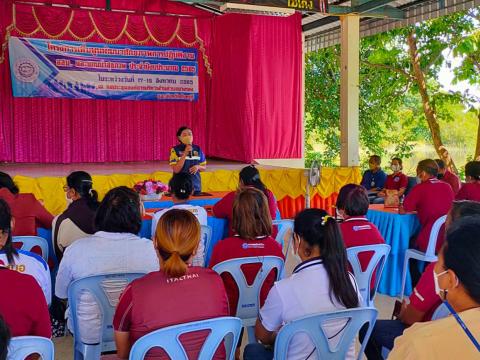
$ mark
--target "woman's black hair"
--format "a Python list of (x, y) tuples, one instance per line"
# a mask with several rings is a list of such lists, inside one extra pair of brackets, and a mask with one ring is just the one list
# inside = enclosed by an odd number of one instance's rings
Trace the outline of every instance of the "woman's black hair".
[(480, 180), (480, 161), (469, 161), (465, 166), (465, 175), (470, 177), (476, 180)]
[(7, 173), (1, 172), (0, 173), (0, 188), (7, 188), (11, 193), (15, 195), (19, 193), (19, 189), (18, 188), (15, 184), (12, 178)]
[(267, 188), (266, 187), (263, 183), (260, 178), (260, 174), (258, 170), (255, 166), (251, 165), (245, 167), (240, 171), (239, 176), (239, 177), (242, 182), (244, 186), (251, 186), (263, 192), (267, 197), (268, 198)]
[(363, 186), (359, 185), (355, 185), (355, 187), (350, 190), (346, 197), (344, 207), (345, 214), (349, 216), (365, 216), (367, 213), (369, 207), (369, 203), (368, 194), (366, 190)]
[(6, 323), (1, 315), (0, 316), (0, 360), (5, 360), (7, 359), (8, 347), (10, 342), (11, 336), (9, 329)]
[(359, 299), (356, 291), (352, 283), (348, 270), (348, 265), (347, 254), (338, 224), (325, 210), (317, 209), (305, 209), (296, 216), (294, 223), (294, 233), (296, 234), (311, 247), (319, 247), (324, 266), (328, 274), (330, 286), (330, 298), (333, 302), (334, 298), (347, 308), (354, 308), (359, 306)]
[(97, 231), (138, 234), (140, 231), (142, 223), (142, 215), (140, 211), (140, 199), (138, 194), (131, 189), (125, 186), (121, 186), (110, 190), (100, 204), (95, 216), (95, 227)]
[(177, 173), (172, 176), (169, 183), (170, 192), (174, 194), (177, 199), (183, 200), (187, 200), (191, 195), (194, 189), (192, 178), (190, 174), (184, 173)]
[(480, 215), (480, 202), (468, 200), (459, 200), (453, 202), (450, 212), (450, 218), (452, 223), (460, 218), (471, 216), (475, 216)]
[(98, 199), (98, 195), (96, 191), (92, 189), (93, 184), (92, 177), (87, 172), (81, 171), (76, 171), (67, 176), (67, 186), (75, 190), (79, 194), (81, 198), (86, 199), (88, 207), (94, 211), (96, 211), (99, 205)]
[(176, 135), (178, 139), (178, 137), (180, 137), (182, 132), (187, 129), (191, 130), (191, 128), (187, 126), (181, 126), (177, 131)]
[(475, 302), (480, 304), (480, 242), (477, 235), (480, 234), (480, 216), (467, 216), (454, 222), (447, 233), (445, 245), (443, 249), (443, 253), (445, 268), (453, 270), (461, 283), (466, 290), (468, 294)]
[(10, 208), (6, 201), (0, 198), (0, 230), (9, 235), (6, 242), (2, 249), (5, 253), (8, 261), (10, 265), (14, 265), (14, 256), (18, 256), (18, 251), (14, 248), (12, 240), (12, 226), (11, 228), (12, 217)]
[(345, 208), (345, 203), (347, 196), (349, 192), (356, 188), (356, 184), (350, 183), (352, 184), (347, 184), (342, 187), (339, 192), (336, 202), (336, 208), (340, 210), (344, 210)]

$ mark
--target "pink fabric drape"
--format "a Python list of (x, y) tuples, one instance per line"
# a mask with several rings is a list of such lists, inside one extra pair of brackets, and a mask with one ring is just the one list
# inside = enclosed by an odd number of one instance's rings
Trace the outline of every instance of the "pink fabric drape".
[[(166, 1), (136, 1), (120, 0), (113, 3), (118, 7), (139, 11), (155, 11), (166, 15), (145, 16), (138, 14), (129, 14), (126, 32), (120, 37), (126, 21), (126, 14), (75, 9), (70, 24), (70, 31), (60, 34), (69, 21), (73, 9), (44, 6), (29, 6), (16, 3), (16, 29), (11, 32), (12, 36), (33, 33), (39, 21), (44, 29), (28, 36), (46, 38), (45, 32), (60, 39), (75, 40), (88, 37), (85, 41), (102, 42), (114, 38), (116, 43), (136, 43), (159, 46), (159, 42), (167, 42), (178, 27), (178, 35), (167, 47), (185, 47), (186, 43), (197, 48), (199, 56), (199, 100), (195, 102), (180, 102), (19, 98), (12, 98), (8, 54), (0, 67), (0, 161), (16, 162), (60, 163), (167, 160), (169, 148), (176, 143), (175, 134), (177, 128), (182, 125), (191, 126), (195, 135), (195, 142), (203, 148), (208, 156), (244, 161), (250, 161), (255, 158), (301, 157), (300, 93), (301, 71), (301, 35), (300, 16), (295, 15), (285, 19), (258, 16), (230, 15), (215, 17), (211, 14), (181, 3)], [(0, 1), (0, 35), (3, 42), (12, 21), (12, 0)], [(104, 0), (57, 0), (53, 2), (85, 6), (104, 7)], [(156, 40), (149, 38), (149, 30)], [(189, 15), (179, 17), (171, 14)]]

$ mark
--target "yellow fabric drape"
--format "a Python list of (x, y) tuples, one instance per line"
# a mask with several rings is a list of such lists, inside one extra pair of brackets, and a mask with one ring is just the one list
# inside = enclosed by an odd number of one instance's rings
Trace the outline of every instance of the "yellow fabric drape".
[[(66, 207), (65, 195), (63, 189), (65, 182), (65, 177), (43, 177), (35, 178), (15, 175), (14, 180), (22, 193), (33, 193), (37, 199), (42, 200), (47, 210), (56, 215), (62, 212)], [(287, 196), (294, 198), (305, 194), (306, 182), (305, 171), (301, 169), (260, 169), (261, 179), (274, 194), (278, 201)], [(168, 172), (156, 172), (151, 174), (126, 174), (96, 175), (92, 176), (94, 188), (99, 194), (100, 200), (112, 188), (123, 185), (131, 188), (136, 182), (154, 178), (167, 184), (172, 174)], [(348, 183), (360, 183), (361, 177), (359, 168), (322, 168), (321, 184), (313, 190), (312, 195), (317, 194), (323, 198), (327, 198), (332, 194), (338, 192), (342, 186)], [(219, 170), (201, 173), (203, 192), (230, 191), (237, 189), (239, 171), (227, 170)]]

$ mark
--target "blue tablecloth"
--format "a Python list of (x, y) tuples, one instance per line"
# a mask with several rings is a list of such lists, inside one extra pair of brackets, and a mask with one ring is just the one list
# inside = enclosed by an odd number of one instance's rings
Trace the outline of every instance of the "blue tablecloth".
[[(144, 201), (144, 205), (145, 209), (156, 209), (167, 208), (173, 206), (174, 204), (170, 197), (165, 197), (165, 200), (153, 201)], [(213, 198), (209, 197), (201, 198), (203, 197), (192, 198), (190, 201), (189, 199), (189, 204), (197, 206), (212, 206), (216, 204), (222, 198)]]
[[(387, 244), (391, 245), (391, 251), (385, 266), (379, 286), (378, 292), (384, 294), (391, 296), (396, 296), (400, 294), (401, 290), (401, 283), (405, 252), (409, 247), (409, 241), (411, 237), (417, 234), (420, 229), (420, 224), (415, 214), (408, 214), (402, 215), (394, 213), (375, 210), (369, 210), (367, 216), (368, 219), (377, 226)], [(410, 277), (407, 275), (405, 294), (411, 294), (411, 284)]]

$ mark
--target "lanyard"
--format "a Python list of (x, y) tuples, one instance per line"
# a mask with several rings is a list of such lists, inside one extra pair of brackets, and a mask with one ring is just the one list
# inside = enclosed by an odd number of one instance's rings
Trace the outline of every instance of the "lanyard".
[(480, 353), (480, 345), (478, 341), (475, 338), (458, 314), (447, 301), (444, 301), (444, 303), (448, 309), (462, 328), (471, 341), (475, 346)]

